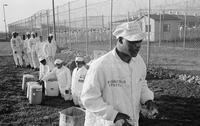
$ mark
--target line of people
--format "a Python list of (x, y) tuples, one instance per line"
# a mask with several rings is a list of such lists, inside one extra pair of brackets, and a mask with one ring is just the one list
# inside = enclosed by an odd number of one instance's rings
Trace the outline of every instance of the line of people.
[[(139, 126), (139, 114), (143, 106), (145, 106), (148, 112), (148, 116), (151, 118), (155, 117), (157, 113), (156, 109), (156, 105), (154, 101), (154, 94), (148, 87), (146, 79), (146, 74), (147, 70), (146, 65), (143, 59), (140, 55), (139, 52), (142, 46), (142, 42), (146, 35), (142, 31), (141, 26), (141, 22), (137, 21), (130, 22), (124, 23), (116, 27), (115, 31), (113, 33), (117, 40), (115, 48), (106, 54), (95, 60), (90, 64), (90, 67), (87, 71), (83, 57), (76, 57), (75, 61), (76, 67), (72, 73), (72, 77), (69, 69), (63, 65), (63, 61), (59, 59), (54, 60), (55, 54), (52, 54), (52, 40), (49, 36), (48, 39), (47, 46), (43, 45), (43, 52), (39, 59), (41, 66), (40, 73), (44, 68), (44, 74), (40, 76), (39, 84), (47, 80), (53, 77), (53, 76), (57, 78), (60, 91), (61, 95), (65, 100), (69, 100), (73, 99), (74, 103), (86, 109), (86, 113), (84, 126)], [(46, 69), (50, 69), (48, 73), (49, 74), (45, 73)], [(72, 93), (72, 97), (70, 96)]]
[(38, 37), (37, 33), (32, 32), (32, 33), (27, 32), (25, 36), (24, 34), (22, 37), (22, 40), (21, 38), (17, 32), (13, 32), (12, 34), (11, 43), (11, 47), (13, 52), (13, 56), (16, 67), (25, 67), (33, 69), (36, 71), (39, 71), (40, 66), (41, 68), (40, 62), (42, 59), (46, 59), (47, 63), (48, 67), (49, 65), (49, 70), (52, 70), (54, 66), (53, 64), (56, 51), (57, 48), (55, 40), (54, 41), (53, 36), (51, 33), (48, 37), (47, 40), (43, 41), (43, 37), (41, 36)]
[(37, 33), (32, 32), (32, 33), (27, 32), (25, 37), (25, 35), (22, 36), (22, 40), (21, 38), (17, 32), (13, 32), (12, 34), (11, 43), (11, 47), (13, 51), (13, 55), (16, 66), (17, 67), (26, 67), (32, 69), (36, 71), (39, 71), (39, 77), (38, 81), (40, 84), (44, 84), (44, 81), (48, 81), (49, 79), (56, 78), (58, 82), (58, 85), (61, 96), (62, 97), (66, 100), (71, 100), (73, 99), (74, 104), (79, 106), (83, 106), (82, 105), (80, 98), (82, 88), (87, 71), (85, 62), (83, 57), (79, 56), (77, 56), (74, 62), (75, 62), (75, 67), (71, 69), (74, 72), (71, 72), (69, 68), (65, 66), (64, 65), (62, 60), (58, 59), (55, 60), (55, 56), (57, 48), (56, 43), (54, 39), (52, 34), (49, 34), (47, 40), (43, 41), (43, 37), (41, 36), (37, 37)]

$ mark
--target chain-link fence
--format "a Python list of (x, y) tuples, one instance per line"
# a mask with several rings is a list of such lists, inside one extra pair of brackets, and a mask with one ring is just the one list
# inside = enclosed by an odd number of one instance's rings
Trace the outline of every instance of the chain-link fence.
[[(199, 56), (200, 50), (199, 51), (200, 43), (200, 17), (182, 10), (181, 11), (163, 10), (164, 9), (151, 10), (150, 19), (150, 25), (148, 25), (148, 17), (147, 12), (149, 10), (141, 9), (134, 13), (133, 7), (137, 4), (133, 1), (128, 0), (124, 1), (119, 1), (107, 0), (94, 3), (92, 0), (85, 0), (84, 4), (82, 0), (77, 0), (79, 1), (69, 2), (64, 5), (55, 7), (55, 29), (57, 45), (62, 49), (70, 48), (82, 51), (88, 55), (92, 54), (94, 50), (104, 50), (109, 51), (115, 46), (116, 40), (111, 34), (115, 27), (123, 22), (132, 21), (136, 19), (142, 21), (141, 26), (143, 31), (148, 33), (148, 26), (150, 29), (150, 46), (147, 47), (147, 39), (144, 40), (142, 48), (140, 52), (145, 60), (149, 58), (149, 65), (156, 65), (179, 69), (186, 69), (199, 70), (200, 66), (200, 62), (197, 57)], [(32, 31), (36, 32), (46, 38), (49, 33), (53, 33), (54, 28), (53, 17), (53, 10), (42, 10), (28, 18), (9, 24), (9, 32), (16, 31), (20, 33), (21, 35)], [(148, 4), (147, 2), (143, 2), (143, 4)]]

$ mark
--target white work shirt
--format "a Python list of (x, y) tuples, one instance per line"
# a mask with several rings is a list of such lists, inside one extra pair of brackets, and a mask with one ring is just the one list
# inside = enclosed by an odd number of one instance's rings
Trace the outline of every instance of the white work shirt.
[(44, 52), (43, 47), (45, 43), (46, 42), (37, 42), (35, 48), (36, 52), (38, 56), (38, 58), (45, 57), (45, 56)]
[[(147, 83), (145, 79), (146, 75), (146, 66), (142, 58), (139, 54), (134, 58), (132, 58), (129, 64), (121, 60), (117, 54), (115, 48), (113, 50), (96, 60), (91, 64), (86, 76), (82, 91), (81, 98), (83, 104), (86, 109), (87, 110), (94, 113), (97, 117), (101, 117), (101, 119), (96, 120), (96, 123), (106, 126), (114, 126), (113, 122), (118, 112), (124, 113), (130, 116), (131, 119), (135, 122), (134, 126), (138, 126), (138, 122), (141, 103), (145, 103), (148, 100), (153, 100), (154, 96), (152, 91), (148, 88)], [(95, 126), (100, 126), (99, 124)]]
[(65, 94), (65, 90), (69, 90), (71, 87), (71, 75), (70, 71), (67, 67), (63, 66), (59, 69), (56, 67), (49, 73), (42, 78), (42, 80), (47, 80), (51, 78), (57, 78), (60, 92), (62, 93), (60, 94)]
[(41, 80), (46, 74), (50, 72), (49, 67), (48, 65), (42, 65), (40, 62), (40, 67), (39, 76), (39, 80)]
[(32, 37), (31, 37), (29, 41), (28, 42), (28, 46), (32, 53), (33, 52), (35, 51), (36, 42), (36, 39)]
[(13, 38), (12, 36), (10, 43), (11, 41), (11, 47), (13, 51), (17, 51), (17, 52), (21, 51), (20, 43), (21, 44), (17, 39), (18, 38)]
[(72, 76), (72, 85), (71, 86), (72, 94), (75, 94), (79, 96), (81, 95), (81, 93), (84, 82), (87, 71), (88, 70), (84, 67), (86, 66), (82, 66), (81, 68), (76, 67), (73, 71)]
[(23, 42), (20, 36), (17, 36), (16, 38), (18, 42), (20, 45), (20, 50), (23, 50)]
[(50, 58), (48, 57), (54, 58), (55, 56), (57, 47), (55, 41), (50, 42), (52, 43), (46, 42), (45, 43), (43, 48), (44, 52), (45, 58)]

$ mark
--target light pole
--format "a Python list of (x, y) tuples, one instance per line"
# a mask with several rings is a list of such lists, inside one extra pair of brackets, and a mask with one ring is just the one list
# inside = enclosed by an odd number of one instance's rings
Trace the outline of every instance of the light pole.
[(7, 38), (7, 28), (6, 19), (5, 10), (5, 6), (8, 6), (8, 4), (3, 4), (3, 8), (4, 16), (5, 30), (6, 34), (6, 40)]

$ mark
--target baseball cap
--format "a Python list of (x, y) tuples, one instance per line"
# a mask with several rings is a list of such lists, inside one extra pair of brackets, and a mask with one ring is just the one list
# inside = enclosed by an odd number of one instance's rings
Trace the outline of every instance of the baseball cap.
[(141, 26), (141, 22), (139, 21), (135, 21), (131, 22), (127, 22), (120, 25), (116, 27), (115, 32), (114, 30), (113, 35), (118, 39), (120, 37), (122, 37), (130, 41), (137, 41), (142, 40), (146, 37), (146, 33), (144, 32), (142, 32)]
[(78, 55), (75, 59), (75, 61), (81, 62), (84, 61), (84, 58), (79, 56)]
[(56, 59), (54, 62), (55, 66), (56, 64), (60, 64), (64, 62), (60, 59)]
[(45, 59), (45, 57), (41, 56), (40, 58), (39, 56), (39, 61), (41, 61)]

